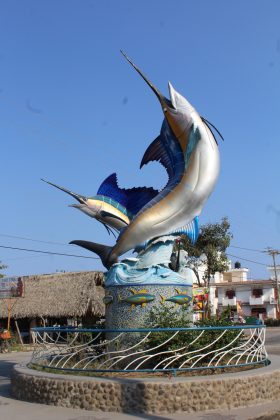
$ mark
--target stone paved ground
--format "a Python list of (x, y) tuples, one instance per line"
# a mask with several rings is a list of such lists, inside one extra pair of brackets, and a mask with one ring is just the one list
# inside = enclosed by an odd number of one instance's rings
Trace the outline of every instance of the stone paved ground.
[[(68, 409), (60, 407), (47, 406), (39, 404), (34, 404), (22, 401), (18, 401), (13, 399), (10, 394), (10, 377), (12, 366), (16, 363), (23, 363), (29, 360), (31, 353), (11, 353), (7, 354), (0, 354), (0, 420), (50, 420), (54, 418), (57, 420), (130, 420), (142, 419), (161, 420), (252, 420), (280, 420), (280, 400), (276, 402), (240, 409), (236, 409), (201, 413), (197, 414), (188, 414), (184, 413), (173, 415), (131, 415), (120, 413), (95, 412), (80, 410)], [(267, 340), (267, 348), (269, 353), (274, 354), (280, 354), (280, 328), (268, 329)]]

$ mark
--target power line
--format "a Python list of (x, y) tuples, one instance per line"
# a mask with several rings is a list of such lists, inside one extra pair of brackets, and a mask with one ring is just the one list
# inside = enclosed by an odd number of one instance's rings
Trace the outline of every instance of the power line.
[[(40, 243), (44, 243), (54, 245), (68, 246), (72, 247), (72, 245), (64, 243), (57, 242), (51, 241), (46, 241), (23, 236), (12, 235), (3, 233), (0, 233), (0, 236), (6, 237), (8, 238), (24, 240), (36, 242)], [(267, 253), (267, 251), (266, 250), (262, 250), (249, 248), (231, 245), (229, 245), (229, 248), (233, 248), (256, 252), (263, 253)]]
[[(30, 249), (0, 245), (0, 248), (3, 248), (17, 250), (21, 251), (41, 253), (51, 255), (70, 256), (78, 258), (95, 259), (100, 259), (97, 257), (84, 256), (72, 254), (59, 253), (55, 252), (38, 250)], [(26, 240), (41, 243), (45, 243), (50, 245), (54, 245), (71, 246), (72, 248), (72, 245), (63, 243), (48, 241), (39, 240), (20, 236), (4, 234), (5, 233), (0, 233), (0, 236), (16, 239)], [(227, 253), (227, 255), (238, 259), (256, 264), (264, 266), (267, 266), (267, 264), (261, 263), (253, 260), (242, 258), (242, 257)], [(264, 251), (235, 246), (230, 246), (228, 247), (239, 249), (263, 253), (268, 253), (268, 251)]]
[(262, 253), (263, 253), (266, 251), (253, 249), (241, 247), (230, 245), (229, 244), (229, 248), (233, 248), (245, 250), (250, 251)]
[(34, 242), (43, 243), (54, 245), (67, 246), (72, 247), (72, 245), (63, 243), (48, 241), (39, 240), (26, 237), (19, 236), (13, 235), (11, 235), (0, 233), (0, 236), (9, 238), (16, 239), (25, 240)]
[(79, 258), (94, 259), (99, 259), (99, 257), (94, 257), (86, 256), (71, 254), (59, 253), (47, 251), (38, 250), (22, 248), (0, 245), (0, 248), (10, 249), (23, 251), (30, 252), (40, 253), (52, 255), (66, 256)]
[(227, 253), (227, 255), (235, 258), (243, 260), (249, 262), (264, 266), (267, 266), (267, 264), (262, 263), (255, 261), (243, 258), (240, 257), (232, 254)]

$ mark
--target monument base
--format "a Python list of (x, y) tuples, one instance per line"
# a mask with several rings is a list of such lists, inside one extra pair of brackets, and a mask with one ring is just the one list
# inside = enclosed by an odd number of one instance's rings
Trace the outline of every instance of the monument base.
[[(180, 251), (180, 255), (176, 256), (173, 252), (175, 237), (170, 235), (158, 238), (145, 245), (139, 253), (136, 258), (128, 258), (112, 266), (106, 274), (105, 287), (105, 296), (104, 301), (106, 305), (106, 329), (152, 328), (150, 320), (150, 313), (152, 309), (165, 306), (172, 307), (179, 311), (185, 310), (189, 312), (192, 305), (192, 293), (193, 271), (186, 267), (186, 261), (187, 253), (183, 250)], [(171, 261), (173, 255), (176, 260), (176, 272), (172, 267)]]
[(109, 286), (105, 288), (106, 292), (105, 298), (112, 299), (111, 303), (106, 305), (106, 329), (151, 328), (150, 319), (150, 313), (153, 308), (161, 308), (165, 306), (171, 307), (179, 311), (190, 311), (192, 296), (192, 286), (184, 284), (159, 284), (137, 285), (132, 284), (130, 285)]

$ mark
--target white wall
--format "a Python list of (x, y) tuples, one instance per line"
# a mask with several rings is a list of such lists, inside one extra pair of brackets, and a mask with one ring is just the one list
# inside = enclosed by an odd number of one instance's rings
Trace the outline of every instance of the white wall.
[(272, 318), (276, 318), (276, 304), (270, 304), (270, 298), (275, 296), (274, 289), (272, 285), (261, 285), (251, 284), (247, 282), (243, 285), (234, 285), (234, 283), (229, 283), (228, 285), (224, 286), (218, 288), (218, 303), (221, 304), (223, 303), (223, 298), (226, 298), (225, 294), (227, 290), (231, 290), (231, 289), (235, 290), (236, 301), (242, 302), (242, 311), (245, 316), (250, 316), (252, 308), (254, 308), (254, 305), (250, 305), (250, 297), (252, 297), (252, 293), (253, 289), (257, 289), (258, 288), (262, 289), (263, 293), (263, 299), (264, 305), (259, 306), (266, 308), (267, 317)]

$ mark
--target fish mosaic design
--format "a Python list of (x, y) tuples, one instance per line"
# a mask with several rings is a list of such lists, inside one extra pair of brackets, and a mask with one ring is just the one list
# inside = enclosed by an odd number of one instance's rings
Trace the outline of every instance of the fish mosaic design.
[(183, 292), (176, 288), (175, 289), (175, 290), (177, 294), (168, 298), (166, 298), (163, 296), (161, 296), (161, 302), (163, 305), (165, 301), (168, 301), (176, 304), (176, 306), (180, 306), (179, 305), (183, 308), (187, 307), (191, 302), (192, 301), (192, 297), (186, 294), (188, 293), (184, 291)]
[(131, 304), (131, 309), (134, 309), (136, 305), (141, 305), (142, 308), (146, 306), (148, 302), (152, 302), (155, 298), (155, 296), (151, 294), (145, 289), (138, 291), (136, 291), (132, 289), (130, 289), (132, 295), (124, 298), (119, 297), (119, 302), (125, 302), (129, 304)]

